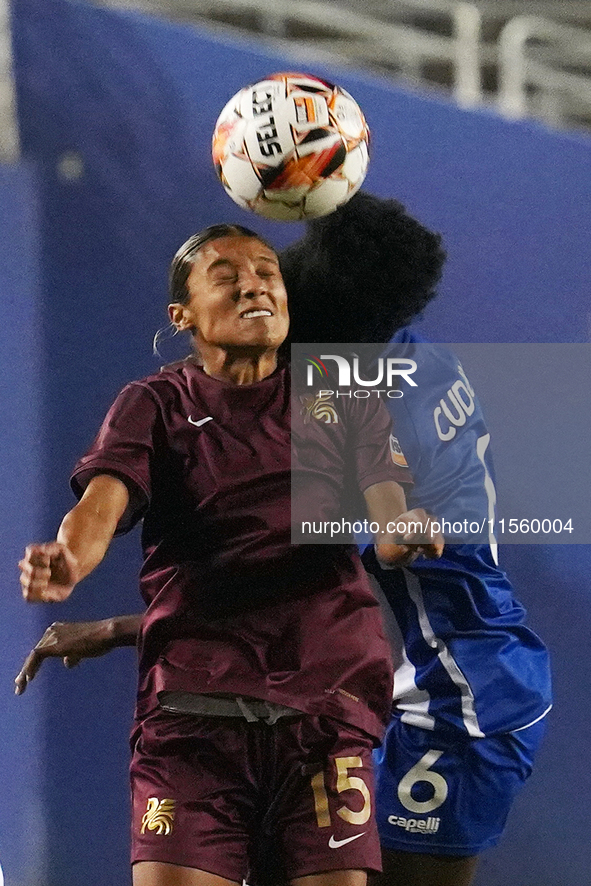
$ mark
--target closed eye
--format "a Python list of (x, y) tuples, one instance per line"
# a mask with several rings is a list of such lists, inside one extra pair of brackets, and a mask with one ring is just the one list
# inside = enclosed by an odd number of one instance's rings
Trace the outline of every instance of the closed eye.
[(261, 277), (273, 277), (277, 276), (279, 272), (279, 268), (275, 262), (266, 262), (257, 269), (257, 275)]

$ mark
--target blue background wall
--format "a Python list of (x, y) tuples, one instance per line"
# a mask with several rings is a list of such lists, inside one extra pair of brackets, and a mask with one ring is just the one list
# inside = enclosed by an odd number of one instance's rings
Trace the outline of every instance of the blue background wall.
[[(64, 607), (27, 610), (17, 596), (13, 567), (26, 540), (52, 536), (64, 511), (73, 503), (66, 481), (74, 461), (89, 443), (107, 406), (124, 383), (158, 367), (150, 352), (153, 333), (166, 322), (166, 268), (177, 246), (193, 231), (217, 220), (243, 221), (281, 246), (299, 235), (299, 226), (263, 222), (235, 207), (216, 182), (209, 155), (210, 135), (219, 110), (238, 88), (274, 70), (312, 68), (308, 61), (130, 14), (121, 14), (63, 0), (13, 0), (18, 99), (26, 168), (2, 171), (0, 219), (11, 237), (2, 244), (0, 281), (10, 303), (0, 341), (6, 373), (4, 471), (7, 475), (5, 543), (1, 561), (7, 591), (0, 658), (2, 705), (0, 728), (8, 788), (19, 814), (0, 806), (0, 857), (10, 886), (108, 886), (128, 882), (127, 738), (133, 701), (135, 653), (125, 649), (68, 673), (52, 661), (22, 699), (10, 698), (10, 681), (37, 632), (53, 619), (84, 619), (137, 609), (138, 538), (118, 541), (98, 571)], [(421, 331), (436, 341), (588, 341), (591, 142), (530, 125), (509, 124), (488, 113), (467, 112), (406, 92), (372, 78), (315, 64), (312, 71), (343, 83), (363, 106), (373, 132), (373, 157), (366, 186), (378, 194), (397, 197), (425, 223), (443, 233), (450, 257), (440, 296), (421, 325)], [(506, 547), (503, 556), (536, 627), (553, 649), (557, 704), (536, 774), (517, 803), (503, 844), (484, 856), (479, 882), (488, 886), (581, 886), (591, 866), (584, 799), (591, 793), (588, 728), (591, 682), (582, 650), (588, 649), (590, 547)]]
[(17, 883), (42, 882), (44, 869), (44, 812), (42, 801), (41, 733), (45, 706), (44, 696), (37, 694), (25, 705), (15, 704), (12, 681), (24, 652), (37, 639), (46, 614), (24, 605), (15, 581), (15, 564), (21, 558), (24, 545), (34, 538), (42, 537), (43, 528), (42, 515), (46, 503), (43, 476), (42, 416), (43, 388), (40, 360), (39, 285), (36, 184), (31, 167), (7, 168), (0, 166), (0, 287), (2, 310), (0, 326), (0, 398), (2, 418), (0, 426), (0, 500), (2, 507), (2, 543), (0, 547), (0, 583), (5, 590), (0, 628), (0, 747), (2, 751), (1, 785), (4, 798), (0, 815), (0, 862), (6, 871), (18, 871)]

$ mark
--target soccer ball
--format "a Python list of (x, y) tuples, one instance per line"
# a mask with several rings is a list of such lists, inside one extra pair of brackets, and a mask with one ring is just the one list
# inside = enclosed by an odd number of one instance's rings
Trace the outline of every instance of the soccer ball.
[(297, 220), (327, 215), (343, 204), (360, 188), (367, 172), (369, 132), (364, 116), (356, 102), (344, 89), (309, 75), (294, 73), (278, 73), (240, 90), (224, 107), (216, 123), (212, 146), (213, 162), (224, 189), (238, 205), (270, 219)]

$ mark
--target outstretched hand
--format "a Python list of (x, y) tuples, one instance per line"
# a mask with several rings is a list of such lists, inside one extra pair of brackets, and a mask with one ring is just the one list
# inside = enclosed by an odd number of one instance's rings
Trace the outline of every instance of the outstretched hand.
[(54, 540), (53, 542), (27, 545), (24, 558), (18, 563), (21, 573), (20, 582), (24, 599), (28, 602), (62, 602), (68, 598), (79, 578), (78, 562), (67, 546)]
[(29, 654), (15, 680), (15, 694), (21, 695), (38, 672), (44, 660), (51, 657), (62, 658), (64, 665), (68, 668), (74, 667), (84, 658), (101, 656), (111, 650), (114, 646), (110, 619), (104, 621), (63, 623), (55, 622), (47, 628), (42, 637)]
[(406, 566), (410, 566), (418, 557), (423, 556), (428, 559), (439, 559), (443, 552), (445, 542), (440, 532), (434, 532), (433, 525), (435, 518), (427, 513), (424, 509), (417, 508), (399, 515), (396, 520), (397, 527), (405, 527), (407, 531), (402, 531), (394, 541), (383, 542), (377, 541), (375, 546), (378, 562), (384, 569)]

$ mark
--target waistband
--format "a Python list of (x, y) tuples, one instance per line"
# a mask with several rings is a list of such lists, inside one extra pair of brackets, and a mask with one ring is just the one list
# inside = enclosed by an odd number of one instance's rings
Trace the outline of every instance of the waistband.
[(302, 716), (303, 712), (296, 709), (269, 701), (243, 697), (225, 698), (216, 696), (177, 691), (161, 691), (158, 695), (159, 704), (162, 709), (173, 713), (192, 714), (203, 716), (222, 717), (236, 717), (243, 718), (250, 722), (264, 722), (268, 725), (273, 725), (279, 719), (285, 717), (297, 717)]

